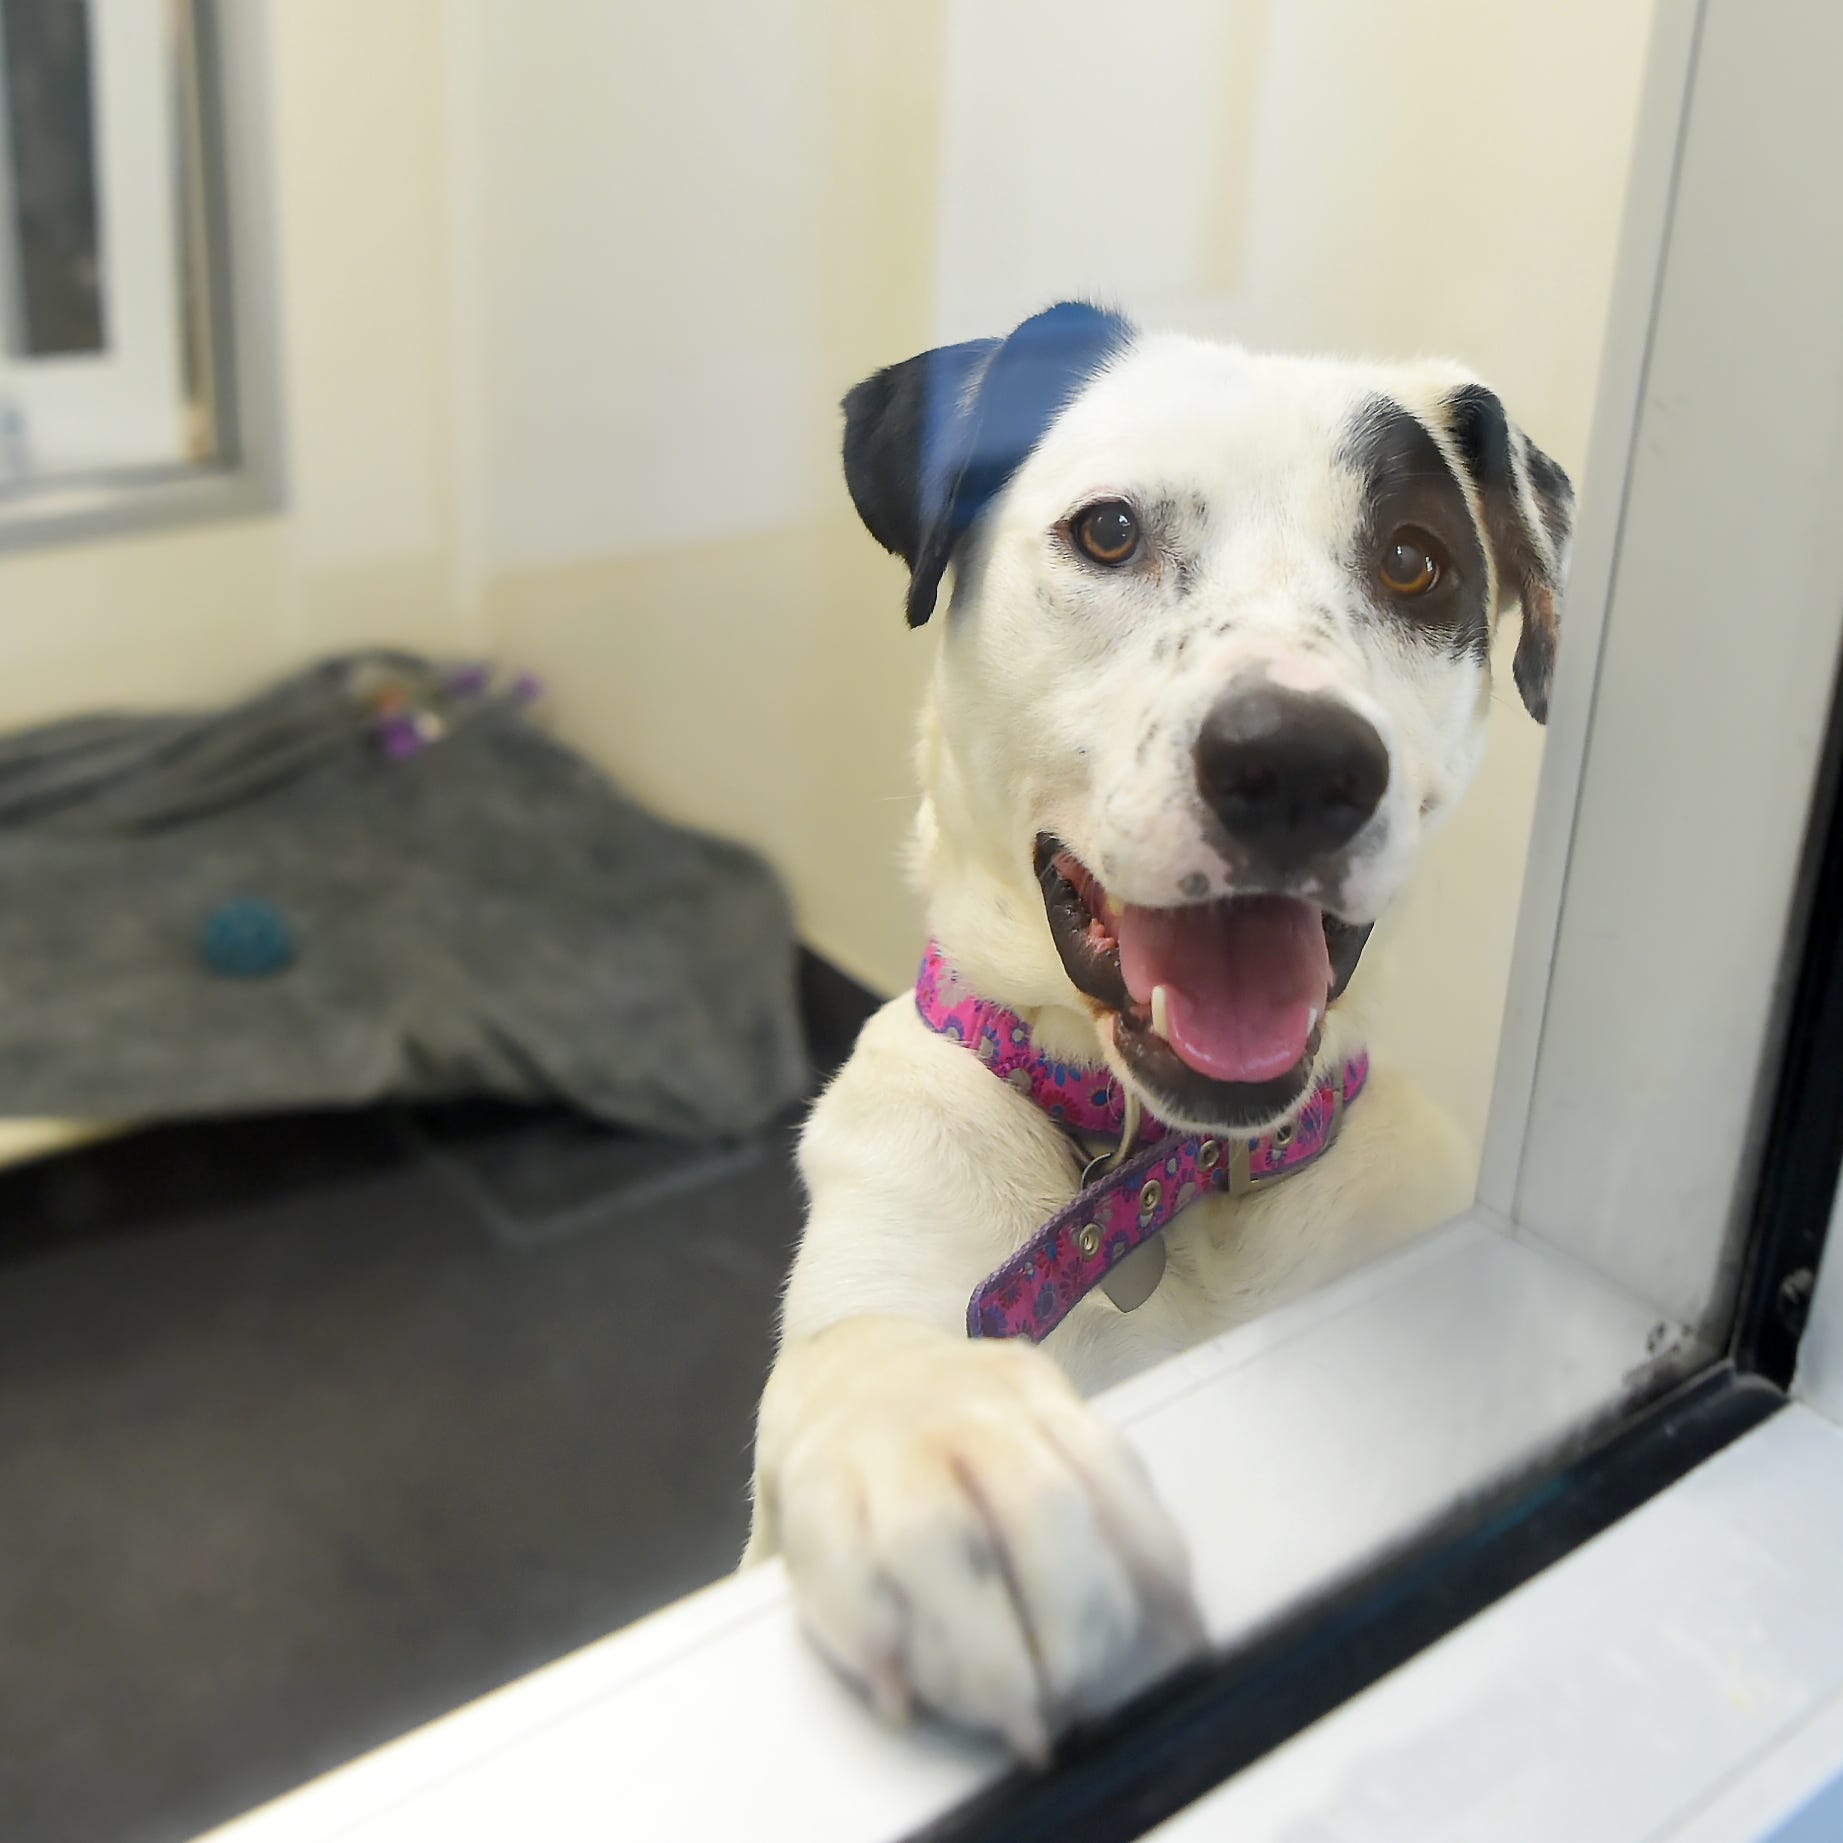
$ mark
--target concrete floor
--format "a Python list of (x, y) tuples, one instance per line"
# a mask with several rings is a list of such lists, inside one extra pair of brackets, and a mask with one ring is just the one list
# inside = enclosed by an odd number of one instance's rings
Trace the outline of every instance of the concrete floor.
[(751, 1422), (799, 1215), (788, 1121), (757, 1143), (699, 1159), (554, 1115), (471, 1108), (293, 1117), (151, 1130), (0, 1174), (0, 1836), (8, 1843), (167, 1843), (198, 1831), (578, 1646), (731, 1567), (744, 1539)]

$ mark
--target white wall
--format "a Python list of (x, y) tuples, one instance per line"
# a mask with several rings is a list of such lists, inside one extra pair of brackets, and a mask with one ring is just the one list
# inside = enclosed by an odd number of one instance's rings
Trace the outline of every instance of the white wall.
[(488, 467), (480, 536), (493, 570), (508, 571), (619, 551), (681, 546), (781, 526), (814, 515), (829, 484), (807, 434), (826, 383), (813, 332), (825, 320), (826, 67), (789, 5), (681, 4), (666, 8), (560, 0), (534, 6), (464, 0), (451, 13), (450, 53), (472, 109), (449, 140), (458, 197), (470, 196), (478, 234), (465, 245), (463, 287), (478, 300), (477, 373), (459, 384), (481, 392), (479, 433)]

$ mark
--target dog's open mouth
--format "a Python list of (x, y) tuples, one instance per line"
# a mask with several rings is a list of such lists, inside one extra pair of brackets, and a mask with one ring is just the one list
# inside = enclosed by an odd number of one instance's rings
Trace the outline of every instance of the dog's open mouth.
[(1261, 894), (1159, 908), (1118, 903), (1080, 859), (1047, 834), (1037, 840), (1036, 867), (1052, 937), (1071, 979), (1080, 991), (1113, 1014), (1113, 1042), (1129, 1069), (1167, 1113), (1191, 1122), (1238, 1127), (1280, 1117), (1302, 1096), (1311, 1077), (1326, 1011), (1347, 977), (1368, 930), (1350, 926), (1297, 896)]

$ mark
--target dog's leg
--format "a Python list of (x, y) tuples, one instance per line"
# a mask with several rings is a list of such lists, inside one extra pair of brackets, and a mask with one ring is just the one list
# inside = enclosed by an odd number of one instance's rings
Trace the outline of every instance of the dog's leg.
[(816, 1112), (801, 1151), (814, 1206), (789, 1291), (781, 1354), (763, 1397), (757, 1438), (755, 1523), (748, 1558), (781, 1552), (805, 1623), (820, 1647), (892, 1716), (918, 1704), (1003, 1737), (1024, 1756), (1041, 1760), (1061, 1725), (1120, 1701), (1201, 1644), (1183, 1545), (1126, 1440), (1086, 1406), (1050, 1357), (1026, 1344), (968, 1341), (960, 1324), (969, 1288), (1071, 1189), (1070, 1158), (1047, 1123), (962, 1049), (931, 1035), (895, 1005), (879, 1015)]

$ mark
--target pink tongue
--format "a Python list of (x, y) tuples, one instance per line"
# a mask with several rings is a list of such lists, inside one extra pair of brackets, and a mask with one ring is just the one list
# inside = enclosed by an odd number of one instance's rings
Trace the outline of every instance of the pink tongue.
[(1263, 896), (1169, 909), (1128, 906), (1116, 922), (1123, 978), (1134, 1000), (1148, 1004), (1155, 986), (1167, 987), (1168, 1040), (1184, 1062), (1199, 1073), (1224, 1082), (1261, 1082), (1286, 1074), (1305, 1056), (1315, 1012), (1323, 1013), (1331, 974), (1319, 909), (1297, 898)]

